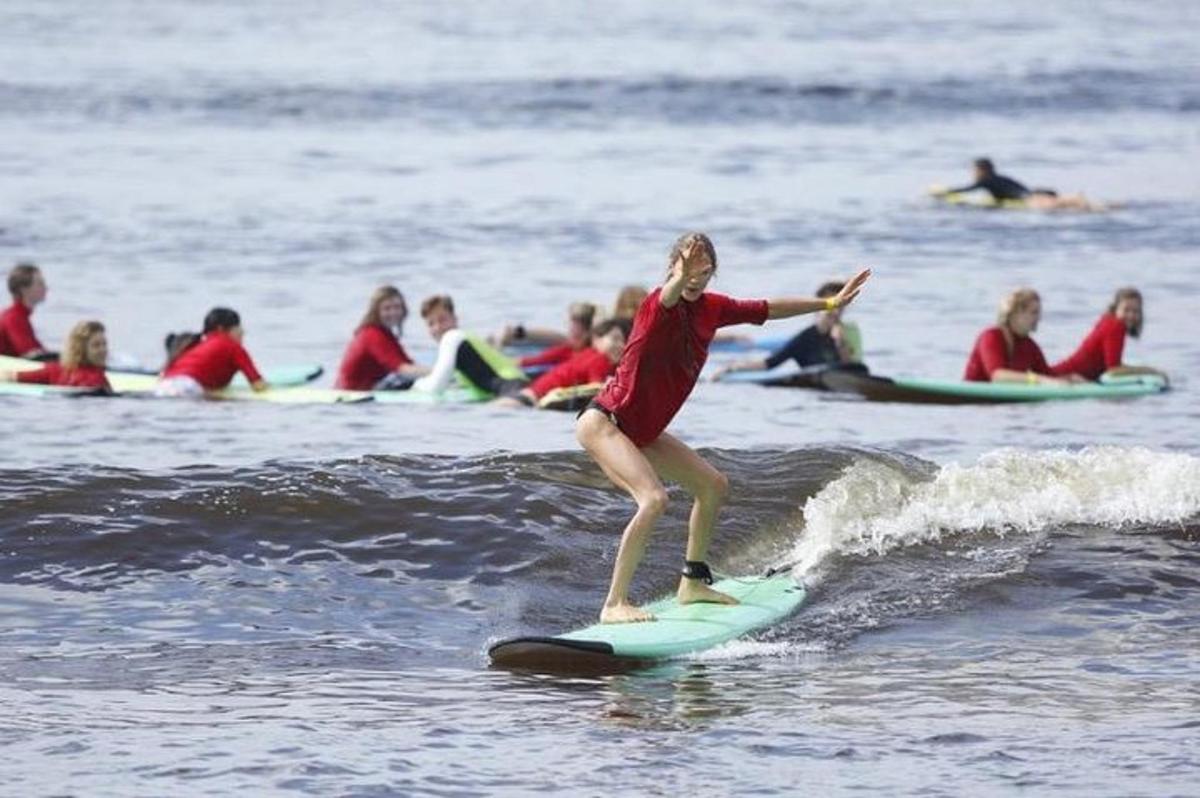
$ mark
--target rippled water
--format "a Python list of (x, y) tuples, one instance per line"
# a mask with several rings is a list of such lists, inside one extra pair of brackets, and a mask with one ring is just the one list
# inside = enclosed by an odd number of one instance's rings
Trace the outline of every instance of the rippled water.
[[(525, 676), (487, 669), (486, 645), (509, 635), (562, 630), (594, 619), (628, 505), (574, 446), (569, 416), (478, 407), (288, 406), (0, 398), (0, 752), (0, 780), (7, 794), (526, 794), (535, 790), (792, 794), (798, 790), (941, 794), (1184, 795), (1197, 784), (1200, 450), (1190, 376), (1200, 365), (1195, 329), (1200, 79), (1196, 10), (1187, 3), (765, 3), (679, 7), (618, 3), (590, 16), (547, 3), (446, 8), (373, 4), (17, 3), (0, 8), (0, 256), (42, 263), (52, 292), (34, 319), (49, 344), (81, 317), (102, 317), (121, 356), (155, 364), (164, 332), (194, 326), (213, 303), (237, 307), (259, 363), (336, 362), (373, 286), (395, 280), (414, 303), (434, 290), (454, 293), (464, 324), (486, 332), (512, 320), (554, 326), (574, 298), (608, 302), (622, 283), (656, 281), (674, 235), (694, 226), (711, 232), (723, 260), (717, 289), (748, 296), (803, 293), (863, 262), (876, 276), (854, 311), (874, 371), (954, 377), (1002, 292), (1026, 283), (1041, 289), (1045, 312), (1038, 338), (1051, 358), (1069, 351), (1117, 287), (1133, 282), (1146, 293), (1148, 325), (1129, 357), (1170, 371), (1175, 390), (1142, 400), (1019, 407), (876, 406), (798, 391), (702, 384), (672, 427), (732, 478), (713, 561), (722, 571), (747, 573), (794, 560), (812, 598), (797, 616), (753, 639), (637, 674), (598, 679)], [(1017, 178), (1124, 204), (1111, 214), (1051, 215), (940, 209), (921, 198), (926, 184), (965, 181), (968, 160), (987, 154)], [(686, 498), (677, 496), (634, 586), (639, 599), (669, 591), (686, 527)], [(432, 349), (414, 320), (405, 341), (423, 359)]]

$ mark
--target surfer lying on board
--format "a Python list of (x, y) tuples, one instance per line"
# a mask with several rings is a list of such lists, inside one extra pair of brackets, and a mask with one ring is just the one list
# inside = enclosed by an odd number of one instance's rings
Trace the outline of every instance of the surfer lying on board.
[(1010, 293), (1001, 301), (997, 318), (997, 325), (982, 332), (977, 338), (968, 360), (963, 379), (967, 381), (990, 382), (1022, 382), (1032, 384), (1065, 384), (1085, 381), (1082, 377), (1072, 374), (1053, 375), (1039, 346), (1029, 335), (1036, 330), (1040, 317), (1040, 297), (1033, 289), (1023, 288)]
[(83, 321), (75, 325), (69, 334), (58, 362), (49, 362), (40, 368), (17, 372), (0, 372), (0, 381), (13, 381), (22, 383), (43, 384), (59, 386), (98, 389), (111, 394), (111, 389), (105, 373), (108, 353), (107, 340), (104, 327), (99, 321)]
[(546, 347), (542, 351), (520, 358), (517, 364), (523, 368), (556, 366), (565, 362), (578, 353), (586, 350), (590, 343), (590, 331), (593, 325), (597, 310), (596, 306), (587, 302), (575, 302), (568, 307), (568, 325), (566, 334), (553, 330), (537, 328), (529, 328), (522, 324), (508, 325), (494, 338), (495, 345), (501, 347), (517, 344), (532, 344)]
[(155, 390), (156, 395), (168, 397), (202, 397), (206, 392), (226, 388), (240, 370), (255, 392), (266, 390), (268, 386), (242, 344), (244, 334), (239, 315), (233, 310), (217, 306), (205, 316), (202, 336), (183, 349), (166, 367)]
[(589, 335), (590, 345), (564, 362), (538, 377), (517, 393), (503, 396), (495, 402), (499, 405), (536, 407), (539, 400), (551, 391), (564, 388), (604, 383), (615, 371), (624, 349), (631, 324), (626, 320), (608, 319), (592, 328)]
[(7, 282), (13, 303), (0, 314), (0, 355), (42, 359), (51, 355), (42, 345), (35, 335), (30, 320), (36, 306), (45, 300), (48, 289), (40, 269), (32, 264), (22, 263), (14, 266), (10, 271)]
[(1166, 378), (1166, 374), (1153, 368), (1122, 365), (1122, 358), (1126, 335), (1137, 339), (1141, 333), (1144, 320), (1142, 295), (1136, 288), (1128, 287), (1117, 290), (1108, 308), (1072, 355), (1051, 367), (1051, 374), (1062, 375), (1077, 374), (1088, 380), (1098, 380), (1103, 375), (1117, 376), (1147, 374), (1157, 375)]
[(514, 361), (505, 356), (481, 338), (459, 329), (453, 301), (449, 295), (434, 295), (422, 301), (421, 313), (430, 335), (439, 346), (435, 363), (429, 374), (415, 381), (412, 390), (439, 393), (449, 387), (456, 376), (469, 387), (493, 396), (517, 393), (528, 384), (528, 379)]
[[(792, 359), (801, 368), (813, 366), (860, 362), (861, 358), (861, 340), (856, 327), (842, 320), (842, 307), (820, 312), (815, 323), (794, 336), (783, 345), (766, 357), (749, 358), (719, 367), (711, 376), (714, 381), (731, 372), (770, 370)], [(833, 281), (824, 283), (818, 290), (816, 295), (820, 300), (835, 296), (846, 286), (843, 282)]]
[(1042, 210), (1082, 210), (1087, 211), (1104, 210), (1103, 206), (1093, 204), (1080, 194), (1060, 196), (1055, 190), (1042, 188), (1030, 189), (1014, 179), (997, 173), (991, 160), (987, 158), (980, 158), (973, 161), (974, 175), (974, 182), (969, 185), (953, 189), (935, 188), (930, 191), (935, 196), (944, 197), (979, 190), (986, 190), (996, 202), (1023, 201), (1027, 207)]
[(609, 590), (599, 618), (606, 623), (652, 620), (651, 614), (629, 603), (627, 590), (656, 523), (666, 508), (668, 497), (661, 480), (678, 482), (694, 497), (682, 576), (677, 593), (679, 603), (711, 602), (736, 603), (733, 598), (709, 588), (713, 577), (705, 561), (714, 524), (728, 487), (728, 479), (681, 441), (664, 431), (695, 385), (708, 354), (708, 348), (718, 327), (744, 323), (753, 323), (844, 307), (856, 297), (871, 272), (862, 270), (835, 296), (824, 299), (739, 300), (704, 290), (719, 265), (713, 244), (705, 234), (692, 232), (680, 237), (670, 252), (668, 279), (645, 299), (635, 317), (632, 333), (613, 379), (581, 413), (576, 425), (577, 440), (616, 485), (629, 493), (638, 507), (622, 534)]
[(372, 295), (366, 312), (344, 354), (335, 384), (336, 389), (361, 391), (406, 389), (429, 370), (415, 364), (400, 342), (400, 332), (408, 314), (407, 304), (402, 293), (393, 285), (385, 285), (376, 289)]

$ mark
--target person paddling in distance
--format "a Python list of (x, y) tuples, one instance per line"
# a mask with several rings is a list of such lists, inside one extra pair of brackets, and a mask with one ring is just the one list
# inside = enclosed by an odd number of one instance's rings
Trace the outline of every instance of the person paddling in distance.
[(1031, 288), (1021, 288), (1004, 297), (999, 306), (996, 325), (980, 333), (969, 356), (963, 377), (965, 381), (988, 382), (1012, 382), (1060, 385), (1085, 381), (1081, 376), (1074, 374), (1053, 375), (1041, 349), (1031, 336), (1040, 321), (1041, 306), (1039, 294)]
[(427, 373), (428, 369), (415, 364), (400, 342), (399, 333), (408, 314), (406, 301), (400, 290), (391, 285), (384, 285), (375, 290), (370, 300), (368, 308), (345, 352), (334, 388), (346, 390), (384, 390), (407, 389), (413, 381)]
[(112, 393), (105, 371), (108, 354), (108, 345), (104, 325), (98, 321), (82, 321), (75, 325), (70, 332), (58, 362), (48, 362), (40, 368), (17, 372), (0, 372), (0, 381), (10, 381), (80, 388), (89, 388), (105, 393)]
[(679, 237), (671, 251), (667, 281), (648, 295), (638, 310), (628, 344), (612, 381), (580, 414), (576, 426), (576, 439), (615, 484), (630, 494), (638, 508), (622, 534), (609, 590), (600, 614), (601, 623), (650, 621), (654, 616), (629, 602), (628, 589), (655, 525), (669, 501), (661, 480), (678, 482), (694, 497), (683, 570), (676, 597), (680, 603), (712, 602), (731, 604), (736, 600), (711, 588), (712, 573), (705, 561), (717, 515), (728, 489), (728, 479), (689, 447), (664, 430), (694, 387), (708, 355), (708, 348), (718, 328), (741, 323), (755, 323), (844, 307), (856, 298), (871, 272), (862, 270), (836, 296), (825, 299), (797, 298), (762, 300), (739, 300), (705, 290), (718, 266), (714, 245), (704, 233), (692, 232)]

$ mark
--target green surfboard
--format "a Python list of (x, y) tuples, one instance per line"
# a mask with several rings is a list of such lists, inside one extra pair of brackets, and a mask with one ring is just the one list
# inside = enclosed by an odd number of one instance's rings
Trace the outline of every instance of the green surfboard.
[(780, 622), (796, 610), (805, 601), (805, 590), (788, 572), (774, 575), (730, 578), (719, 580), (713, 587), (738, 599), (738, 606), (706, 603), (679, 605), (673, 596), (645, 606), (655, 617), (655, 621), (623, 624), (598, 624), (552, 637), (520, 637), (502, 641), (489, 648), (491, 663), (501, 667), (542, 672), (612, 672), (644, 667), (662, 660), (703, 651)]

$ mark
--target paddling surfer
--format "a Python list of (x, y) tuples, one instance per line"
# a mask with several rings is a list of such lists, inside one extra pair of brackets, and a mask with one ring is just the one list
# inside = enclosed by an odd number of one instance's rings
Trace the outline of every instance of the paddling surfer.
[(996, 202), (1011, 201), (1021, 201), (1031, 208), (1042, 210), (1082, 210), (1086, 211), (1103, 210), (1101, 206), (1094, 205), (1081, 194), (1067, 195), (1060, 195), (1053, 189), (1041, 188), (1031, 189), (1012, 178), (998, 173), (992, 161), (988, 158), (978, 158), (973, 162), (974, 180), (971, 184), (959, 188), (949, 189), (939, 188), (931, 190), (934, 196), (943, 197), (980, 190), (986, 190)]
[(17, 372), (0, 372), (0, 381), (9, 381), (33, 384), (44, 384), (65, 387), (94, 389), (104, 393), (112, 392), (105, 373), (108, 354), (108, 345), (104, 325), (97, 321), (82, 321), (75, 325), (70, 332), (59, 360), (48, 362), (40, 368)]
[(728, 489), (728, 478), (665, 429), (692, 390), (707, 357), (709, 345), (719, 327), (744, 323), (755, 323), (843, 307), (853, 301), (870, 275), (869, 269), (858, 273), (836, 296), (825, 299), (740, 300), (704, 291), (718, 267), (715, 249), (706, 234), (692, 232), (679, 237), (671, 251), (667, 281), (648, 295), (638, 310), (628, 344), (613, 379), (580, 415), (576, 425), (577, 440), (615, 484), (629, 493), (638, 506), (622, 535), (608, 593), (599, 618), (606, 623), (648, 621), (654, 616), (628, 602), (628, 589), (656, 523), (669, 501), (661, 480), (679, 482), (694, 498), (683, 571), (676, 597), (680, 603), (737, 603), (734, 599), (711, 588), (712, 574), (705, 560), (716, 517)]
[(209, 391), (215, 391), (227, 387), (238, 372), (242, 373), (256, 393), (269, 388), (243, 345), (244, 332), (239, 314), (230, 308), (218, 307), (212, 309), (205, 317), (202, 337), (194, 341), (166, 366), (156, 387), (156, 395), (167, 397), (202, 397)]

